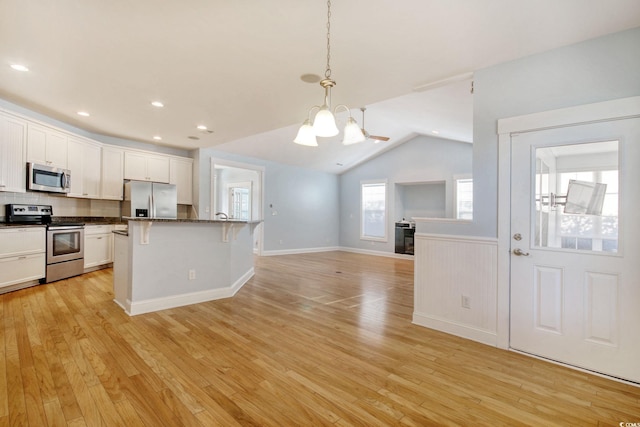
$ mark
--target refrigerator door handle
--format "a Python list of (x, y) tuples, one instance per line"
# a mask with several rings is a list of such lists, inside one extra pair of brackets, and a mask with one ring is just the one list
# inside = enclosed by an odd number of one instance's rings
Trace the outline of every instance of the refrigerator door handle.
[(153, 194), (150, 194), (149, 197), (149, 217), (151, 218), (155, 218), (155, 206), (153, 198)]

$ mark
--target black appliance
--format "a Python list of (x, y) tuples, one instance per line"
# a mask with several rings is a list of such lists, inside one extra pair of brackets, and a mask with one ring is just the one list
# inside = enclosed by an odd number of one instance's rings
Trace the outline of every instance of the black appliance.
[(46, 271), (43, 283), (48, 283), (84, 273), (84, 223), (65, 223), (52, 221), (52, 205), (37, 205), (7, 204), (6, 209), (6, 222), (12, 224), (47, 225), (47, 236)]
[(413, 224), (405, 221), (395, 222), (395, 253), (402, 254), (414, 255), (414, 240), (415, 228)]

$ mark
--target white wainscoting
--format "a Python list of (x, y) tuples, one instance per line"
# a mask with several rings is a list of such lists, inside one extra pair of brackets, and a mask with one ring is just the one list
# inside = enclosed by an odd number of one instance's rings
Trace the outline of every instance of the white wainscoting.
[(414, 309), (413, 323), (497, 347), (497, 239), (474, 237), (415, 233)]

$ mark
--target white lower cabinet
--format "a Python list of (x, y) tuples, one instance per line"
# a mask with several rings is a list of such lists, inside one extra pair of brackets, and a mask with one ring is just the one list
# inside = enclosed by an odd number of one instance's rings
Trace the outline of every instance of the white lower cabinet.
[(90, 225), (85, 227), (85, 236), (84, 240), (85, 244), (84, 253), (84, 269), (105, 265), (113, 262), (113, 225)]
[(46, 242), (45, 227), (8, 227), (10, 228), (0, 229), (0, 288), (40, 279), (45, 277), (46, 260), (45, 247)]

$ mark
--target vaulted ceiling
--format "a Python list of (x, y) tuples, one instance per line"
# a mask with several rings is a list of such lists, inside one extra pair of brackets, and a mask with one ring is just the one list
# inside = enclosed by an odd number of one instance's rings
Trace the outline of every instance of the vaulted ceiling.
[[(318, 84), (305, 83), (299, 76), (309, 73), (325, 75), (327, 4), (321, 0), (228, 1), (202, 0), (138, 0), (134, 1), (68, 0), (50, 1), (0, 0), (0, 97), (94, 133), (188, 149), (210, 147), (251, 156), (338, 173), (360, 161), (420, 133), (471, 142), (472, 97), (468, 78), (471, 72), (491, 65), (640, 25), (640, 3), (636, 0), (349, 0), (333, 1), (331, 23), (331, 73), (336, 83), (332, 103), (349, 105), (355, 118), (361, 123), (360, 107), (366, 106), (366, 129), (372, 134), (390, 136), (390, 142), (375, 144), (371, 141), (344, 148), (336, 138), (321, 140), (318, 148), (297, 146), (291, 142), (311, 106), (322, 103), (323, 91)], [(457, 76), (465, 76), (449, 86), (425, 89), (429, 84)], [(29, 72), (18, 72), (9, 67), (12, 63), (28, 66)], [(153, 100), (163, 101), (163, 109), (151, 106)], [(90, 117), (77, 116), (77, 111), (89, 111)], [(207, 125), (208, 131), (196, 130), (196, 125)]]

